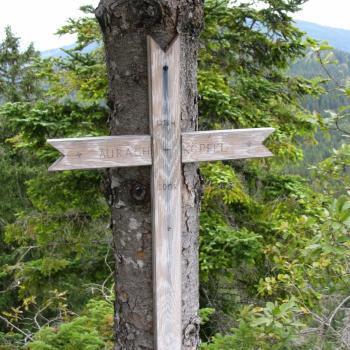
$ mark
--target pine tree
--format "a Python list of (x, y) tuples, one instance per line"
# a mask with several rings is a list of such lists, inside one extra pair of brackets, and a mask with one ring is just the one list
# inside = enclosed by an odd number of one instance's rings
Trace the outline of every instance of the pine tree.
[(0, 102), (10, 102), (29, 101), (37, 98), (41, 90), (41, 87), (37, 78), (37, 71), (34, 65), (35, 61), (40, 58), (40, 53), (36, 51), (33, 44), (30, 44), (22, 53), (20, 47), (20, 39), (16, 37), (8, 25), (5, 29), (5, 39), (0, 44)]

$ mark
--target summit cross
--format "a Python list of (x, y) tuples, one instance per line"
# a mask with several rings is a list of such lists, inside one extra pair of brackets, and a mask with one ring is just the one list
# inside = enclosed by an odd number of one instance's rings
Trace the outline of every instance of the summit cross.
[(181, 132), (180, 125), (181, 116), (180, 105), (180, 39), (176, 37), (165, 53), (152, 38), (148, 36), (149, 97), (150, 135), (134, 135), (57, 139), (51, 139), (47, 142), (61, 152), (63, 156), (50, 167), (49, 171), (102, 168), (142, 166), (152, 166), (152, 217), (154, 322), (155, 350), (181, 350), (182, 338), (181, 305), (181, 260), (182, 256), (181, 233), (181, 220), (182, 206), (181, 197), (182, 175), (182, 163), (205, 161), (267, 157), (272, 156), (271, 152), (263, 146), (263, 141), (273, 132), (274, 128), (243, 129), (188, 132)]

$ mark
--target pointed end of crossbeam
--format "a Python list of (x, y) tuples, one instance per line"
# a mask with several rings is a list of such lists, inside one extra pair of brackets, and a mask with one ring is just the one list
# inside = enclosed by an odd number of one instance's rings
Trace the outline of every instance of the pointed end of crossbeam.
[(53, 172), (57, 171), (64, 170), (64, 169), (61, 164), (61, 163), (65, 157), (65, 156), (59, 148), (59, 147), (56, 140), (52, 139), (47, 140), (48, 145), (49, 144), (53, 147), (58, 151), (59, 151), (61, 155), (60, 158), (55, 161), (48, 169), (49, 172)]
[(54, 172), (64, 170), (61, 165), (62, 160), (63, 162), (64, 157), (63, 155), (53, 163), (48, 169), (49, 172)]
[[(264, 138), (263, 142), (272, 134), (275, 132), (275, 128), (264, 128), (261, 130), (264, 130)], [(264, 150), (263, 151), (263, 155), (262, 153), (261, 157), (272, 157), (275, 155), (264, 145), (263, 146)]]
[[(264, 141), (275, 131), (275, 128), (271, 128), (269, 126), (268, 128), (264, 128), (248, 129), (244, 129), (247, 130), (249, 132), (255, 133), (257, 136), (258, 134), (260, 139), (261, 137), (263, 142)], [(243, 129), (235, 129), (238, 130), (245, 130)]]
[(57, 150), (60, 151), (59, 147), (58, 149), (59, 145), (59, 140), (57, 139), (48, 139), (46, 142)]
[(276, 129), (271, 127), (265, 128), (266, 132), (267, 130), (268, 135), (272, 134)]
[(266, 132), (266, 138), (271, 135), (271, 134), (275, 132), (276, 129), (274, 128), (265, 128)]
[(264, 149), (258, 157), (258, 158), (273, 157), (274, 155), (269, 149), (264, 146), (263, 145)]
[(182, 133), (182, 161), (185, 163), (201, 161), (228, 160), (271, 157), (274, 155), (264, 144), (266, 140), (275, 130), (274, 128), (255, 128), (250, 129), (242, 129), (220, 130), (209, 131), (189, 132)]

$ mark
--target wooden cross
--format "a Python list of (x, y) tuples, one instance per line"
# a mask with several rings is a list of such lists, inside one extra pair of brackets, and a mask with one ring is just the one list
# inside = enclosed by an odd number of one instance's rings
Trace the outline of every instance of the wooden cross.
[(180, 132), (180, 40), (176, 38), (165, 53), (152, 38), (148, 37), (150, 111), (150, 112), (150, 135), (95, 137), (47, 140), (50, 144), (63, 154), (49, 169), (50, 171), (139, 166), (152, 166), (153, 269), (154, 297), (154, 319), (155, 349), (160, 350), (180, 350), (182, 342), (181, 301), (181, 260), (182, 256), (181, 231), (182, 204), (181, 199), (182, 174), (181, 169), (182, 163), (217, 160), (267, 157), (273, 155), (261, 143), (273, 132), (273, 128), (225, 130), (194, 132)]

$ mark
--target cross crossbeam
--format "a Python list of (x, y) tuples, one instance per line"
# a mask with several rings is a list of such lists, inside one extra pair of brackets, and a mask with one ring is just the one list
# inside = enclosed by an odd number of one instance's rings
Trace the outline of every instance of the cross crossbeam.
[[(63, 154), (48, 170), (55, 171), (84, 169), (141, 166), (147, 166), (152, 165), (151, 139), (151, 135), (134, 135), (130, 136), (113, 136), (59, 139), (51, 139), (47, 142)], [(257, 128), (253, 129), (243, 129), (208, 131), (190, 132), (185, 132), (181, 134), (181, 157), (183, 163), (219, 160), (241, 159), (273, 156), (272, 153), (263, 145), (263, 141), (275, 130), (272, 128)]]

